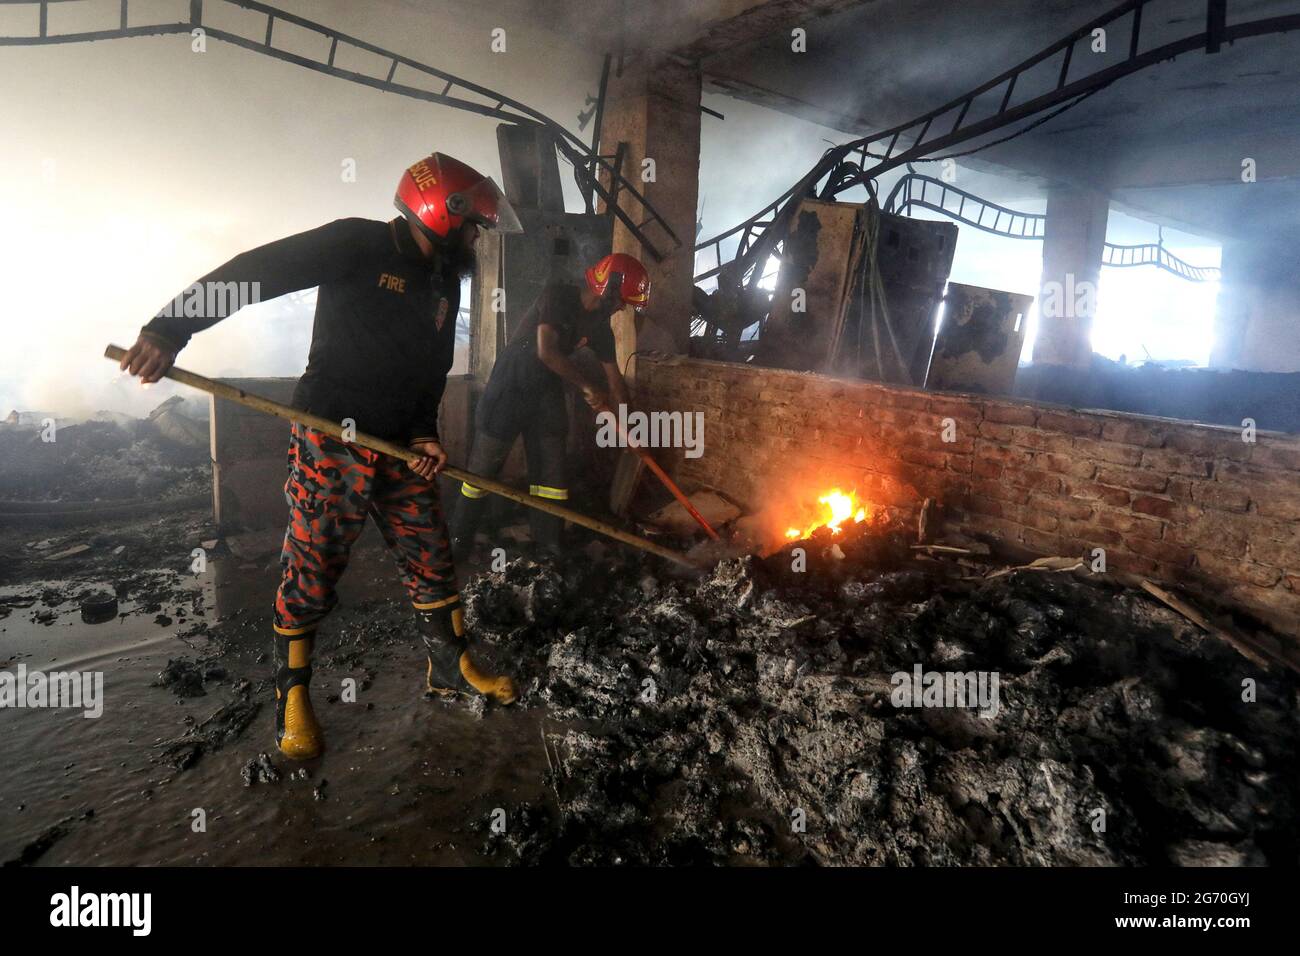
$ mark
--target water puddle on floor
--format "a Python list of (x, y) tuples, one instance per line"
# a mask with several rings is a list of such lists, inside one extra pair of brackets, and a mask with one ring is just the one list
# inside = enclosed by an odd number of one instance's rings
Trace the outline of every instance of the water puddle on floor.
[[(426, 700), (423, 693), (424, 662), (391, 561), (381, 548), (360, 550), (340, 589), (341, 606), (322, 629), (312, 696), (328, 740), (325, 756), (300, 766), (274, 750), (269, 610), (279, 576), (274, 554), (248, 560), (226, 554), (197, 576), (165, 570), (137, 571), (111, 619), (97, 625), (82, 619), (82, 602), (91, 593), (115, 591), (113, 583), (55, 580), (0, 588), (0, 670), (102, 674), (103, 715), (89, 719), (76, 708), (0, 707), (0, 861), (47, 864), (458, 864), (494, 862), (480, 852), (495, 811), (548, 801), (542, 709), (489, 708), (480, 716), (463, 701)], [(169, 658), (197, 659), (207, 671), (196, 696), (181, 696), (158, 679)], [(243, 770), (265, 753), (280, 779), (247, 785)], [(356, 681), (356, 702), (345, 702), (344, 681)]]

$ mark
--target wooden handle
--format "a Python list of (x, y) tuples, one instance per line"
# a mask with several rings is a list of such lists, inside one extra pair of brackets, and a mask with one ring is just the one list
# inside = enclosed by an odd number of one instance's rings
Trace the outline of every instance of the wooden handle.
[[(413, 463), (424, 456), (412, 449), (358, 431), (349, 439), (344, 438), (342, 427), (338, 423), (174, 366), (164, 373), (165, 377), (229, 401), (293, 422), (298, 422), (335, 438)], [(623, 543), (658, 556), (682, 566), (697, 569), (697, 565), (684, 555), (602, 521), (523, 492), (503, 483), (450, 466), (442, 468), (443, 474), (534, 509), (549, 513)], [(120, 364), (127, 350), (110, 344), (105, 350), (105, 357)]]
[(645, 464), (704, 530), (711, 539), (719, 541), (719, 536), (676, 484), (656, 461), (648, 450), (632, 442), (613, 411), (607, 406), (602, 405), (596, 411), (611, 415), (619, 434), (626, 446), (637, 454)]

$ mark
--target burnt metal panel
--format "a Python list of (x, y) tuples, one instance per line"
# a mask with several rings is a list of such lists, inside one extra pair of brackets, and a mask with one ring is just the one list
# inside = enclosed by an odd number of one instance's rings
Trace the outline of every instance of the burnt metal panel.
[(957, 228), (954, 224), (911, 219), (873, 211), (874, 232), (864, 238), (864, 251), (855, 270), (855, 282), (833, 358), (827, 370), (836, 374), (918, 387), (925, 379), (933, 341), (936, 315), (955, 251)]
[(943, 319), (936, 339), (926, 387), (933, 390), (945, 390), (998, 395), (1012, 394), (1033, 296), (990, 289), (953, 282), (948, 284)]
[(757, 360), (762, 365), (800, 370), (820, 369), (828, 359), (849, 285), (851, 264), (862, 229), (864, 206), (805, 199), (795, 214), (790, 233), (785, 242), (770, 313), (760, 341)]
[(504, 236), (502, 246), (502, 272), (505, 294), (506, 342), (510, 341), (522, 318), (552, 276), (577, 282), (582, 279), (586, 268), (608, 253), (612, 245), (612, 218), (601, 215), (555, 213), (532, 209), (518, 209), (518, 214), (524, 229), (523, 233)]
[(547, 128), (534, 124), (500, 124), (497, 128), (498, 151), (500, 156), (504, 191), (515, 210), (532, 209), (558, 213), (564, 213), (564, 200), (554, 134)]

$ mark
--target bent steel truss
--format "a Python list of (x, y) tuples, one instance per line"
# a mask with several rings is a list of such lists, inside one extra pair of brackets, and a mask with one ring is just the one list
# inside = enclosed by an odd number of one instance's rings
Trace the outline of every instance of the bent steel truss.
[[(204, 22), (205, 0), (190, 0), (188, 20), (131, 26), (130, 0), (105, 0), (97, 6), (110, 12), (115, 5), (118, 10), (117, 27), (70, 33), (50, 33), (49, 24), (50, 7), (69, 0), (0, 0), (0, 5), (37, 8), (36, 33), (0, 36), (0, 46), (36, 46), (149, 36), (202, 33), (209, 37), (312, 70), (376, 89), (507, 121), (543, 125), (552, 134), (558, 151), (572, 163), (586, 194), (599, 196), (657, 261), (672, 250), (661, 247), (665, 238), (675, 249), (683, 244), (667, 222), (631, 182), (623, 177), (612, 157), (602, 156), (564, 127), (542, 113), (518, 101), (460, 77), (255, 0), (206, 0), (208, 7), (221, 4), (241, 8), (266, 17), (261, 37), (248, 37)], [(316, 59), (274, 45), (276, 23), (290, 24), (328, 41), (328, 54)], [(386, 75), (378, 76), (339, 66), (337, 59), (340, 47), (356, 49), (386, 62)], [(635, 218), (616, 201), (622, 196), (639, 216)], [(654, 227), (662, 234), (652, 240), (647, 228)]]
[[(899, 180), (883, 204), (885, 211), (902, 215), (912, 207), (925, 208), (983, 231), (1008, 238), (1042, 240), (1045, 235), (1046, 215), (1021, 212), (988, 201), (936, 178), (913, 172), (909, 173)], [(1221, 275), (1220, 268), (1194, 266), (1169, 252), (1161, 243), (1122, 245), (1106, 242), (1103, 248), (1102, 264), (1112, 267), (1153, 265), (1185, 280), (1198, 282), (1217, 281)]]
[[(719, 286), (755, 288), (761, 264), (766, 262), (788, 230), (792, 213), (802, 198), (813, 195), (828, 199), (861, 184), (874, 194), (873, 179), (908, 162), (922, 161), (938, 150), (960, 144), (1092, 94), (1119, 79), (1196, 49), (1216, 53), (1224, 43), (1300, 29), (1300, 12), (1229, 25), (1227, 18), (1228, 0), (1204, 0), (1205, 30), (1143, 51), (1141, 41), (1143, 12), (1148, 6), (1168, 5), (1171, 0), (1127, 0), (1016, 66), (955, 99), (908, 122), (827, 150), (819, 162), (789, 189), (749, 219), (696, 245), (696, 255), (712, 250), (715, 264), (695, 274), (696, 283), (718, 275)], [(1071, 78), (1075, 48), (1096, 30), (1110, 27), (1128, 19), (1128, 55), (1123, 61)], [(1055, 83), (1050, 89), (1015, 104), (1016, 83), (1033, 68), (1059, 59)], [(972, 109), (978, 101), (984, 107), (991, 100), (997, 104), (990, 114), (971, 120)], [(736, 241), (731, 260), (725, 260), (724, 244)], [(899, 150), (900, 140), (910, 141), (911, 145)], [(884, 146), (883, 153), (872, 151), (871, 146)]]

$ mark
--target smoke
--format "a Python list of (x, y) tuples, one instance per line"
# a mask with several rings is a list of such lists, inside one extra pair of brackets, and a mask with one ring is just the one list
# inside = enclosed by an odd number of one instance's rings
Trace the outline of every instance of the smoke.
[[(129, 345), (148, 318), (197, 277), (247, 248), (342, 217), (391, 218), (393, 189), (404, 166), (438, 148), (501, 180), (493, 119), (351, 84), (209, 38), (205, 52), (193, 51), (189, 36), (173, 36), (37, 47), (0, 47), (0, 123), (6, 144), (0, 156), (0, 316), (6, 342), (0, 353), (0, 417), (13, 407), (79, 417), (103, 408), (142, 415), (178, 388), (168, 381), (144, 390), (101, 357), (106, 343)], [(599, 77), (599, 57), (565, 52), (563, 69), (556, 69), (556, 40), (535, 26), (506, 20), (467, 1), (436, 4), (282, 0), (283, 8), (518, 98), (570, 128)], [(194, 339), (177, 363), (209, 376), (301, 375), (310, 337), (310, 303), (287, 298), (245, 309)], [(88, 9), (60, 9), (56, 31), (104, 26)], [(506, 52), (492, 53), (492, 29), (507, 21)], [(260, 29), (245, 14), (229, 23), (246, 33)], [(164, 22), (188, 5), (172, 3), (157, 19)], [(284, 46), (307, 43), (286, 27)], [(386, 66), (371, 61), (364, 68), (383, 77)]]

